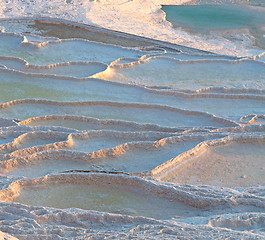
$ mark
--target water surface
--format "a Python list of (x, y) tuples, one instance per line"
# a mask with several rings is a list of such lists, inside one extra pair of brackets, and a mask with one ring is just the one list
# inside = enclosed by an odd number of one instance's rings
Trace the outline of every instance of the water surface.
[(264, 33), (265, 11), (263, 7), (257, 7), (242, 5), (213, 5), (204, 4), (200, 5), (167, 5), (162, 7), (162, 9), (166, 14), (166, 19), (173, 24), (173, 27), (176, 28), (180, 27), (191, 32), (198, 34), (209, 34), (213, 31), (218, 32), (227, 37), (234, 35), (236, 38), (236, 34), (244, 32), (249, 34), (255, 38), (254, 44), (264, 49)]

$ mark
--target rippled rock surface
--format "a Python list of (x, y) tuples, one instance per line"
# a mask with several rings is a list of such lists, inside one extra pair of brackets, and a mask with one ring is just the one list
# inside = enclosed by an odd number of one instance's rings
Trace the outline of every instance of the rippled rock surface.
[(88, 26), (67, 22), (26, 19), (20, 20), (1, 20), (0, 51), (0, 235), (8, 239), (38, 239), (68, 239), (102, 238), (171, 239), (175, 238), (198, 239), (221, 238), (264, 239), (265, 180), (264, 176), (265, 150), (265, 69), (263, 61), (215, 54), (172, 44)]

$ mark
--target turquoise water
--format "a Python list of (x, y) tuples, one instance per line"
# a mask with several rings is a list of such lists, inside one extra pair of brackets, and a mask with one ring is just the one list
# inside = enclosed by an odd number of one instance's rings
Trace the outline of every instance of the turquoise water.
[(249, 29), (256, 28), (260, 28), (264, 26), (265, 18), (265, 12), (263, 8), (251, 8), (246, 6), (228, 5), (181, 5), (183, 6), (175, 5), (170, 5), (166, 6), (163, 6), (162, 9), (166, 14), (166, 19), (173, 24), (173, 27), (180, 27), (187, 28), (193, 32), (206, 33), (213, 30), (220, 30), (243, 29), (247, 28)]

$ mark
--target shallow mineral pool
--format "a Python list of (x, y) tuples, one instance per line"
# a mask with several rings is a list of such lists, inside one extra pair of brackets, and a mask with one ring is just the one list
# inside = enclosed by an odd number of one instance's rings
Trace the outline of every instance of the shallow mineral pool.
[(136, 192), (125, 189), (121, 186), (116, 187), (114, 188), (110, 186), (98, 186), (95, 184), (89, 185), (80, 183), (78, 184), (73, 184), (56, 184), (52, 186), (38, 186), (26, 188), (22, 188), (19, 197), (14, 201), (16, 202), (31, 205), (36, 205), (60, 208), (72, 208), (72, 207), (113, 213), (143, 216), (156, 218), (160, 219), (173, 217), (177, 218), (192, 215), (191, 212), (196, 215), (199, 211), (180, 202), (162, 198), (153, 194), (144, 194), (144, 192)]
[[(194, 237), (199, 227), (211, 232), (210, 238), (222, 232), (223, 236), (234, 236), (247, 239), (262, 233), (264, 214), (264, 160), (265, 66), (261, 56), (254, 58), (221, 55), (172, 44), (75, 23), (68, 24), (59, 20), (4, 20), (0, 20), (0, 97), (0, 208), (2, 214), (0, 231), (15, 233), (17, 237), (26, 236), (32, 227), (37, 231), (41, 228), (52, 229), (51, 238), (70, 236), (91, 236), (83, 228), (90, 229), (91, 223), (107, 234), (106, 225), (112, 231), (122, 228), (132, 236), (139, 230), (145, 237), (177, 237), (180, 229), (192, 229), (192, 235), (186, 231), (183, 238)], [(265, 16), (256, 14), (263, 10), (251, 7), (251, 11), (245, 12), (247, 7), (207, 6), (182, 6), (177, 10), (186, 13), (182, 28), (190, 31), (194, 28), (201, 33), (230, 31), (251, 29), (259, 32)], [(207, 29), (200, 27), (211, 17), (216, 15), (216, 22)], [(233, 11), (237, 11), (231, 24), (227, 24)], [(255, 44), (262, 43), (255, 34)], [(67, 235), (62, 229), (62, 222), (67, 229)], [(118, 234), (114, 236), (119, 239), (125, 237)], [(235, 223), (226, 220), (235, 218)], [(258, 26), (254, 30), (251, 24)]]
[(222, 186), (231, 187), (242, 186), (249, 187), (260, 186), (264, 185), (265, 180), (264, 175), (265, 167), (264, 169), (265, 153), (264, 149), (265, 144), (263, 140), (259, 141), (255, 141), (250, 138), (242, 142), (233, 141), (229, 143), (209, 147), (202, 151), (182, 161), (181, 164), (177, 164), (175, 169), (164, 180), (193, 184), (201, 184)]

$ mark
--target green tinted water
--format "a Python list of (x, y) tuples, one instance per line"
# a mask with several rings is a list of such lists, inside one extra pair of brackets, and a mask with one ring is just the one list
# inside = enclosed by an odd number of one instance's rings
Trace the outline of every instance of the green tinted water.
[(110, 185), (108, 186), (81, 184), (73, 184), (70, 183), (66, 184), (54, 184), (50, 186), (40, 185), (37, 187), (30, 187), (21, 189), (19, 197), (14, 201), (29, 205), (54, 207), (59, 208), (69, 208), (73, 207), (77, 208), (107, 212), (130, 215), (137, 215), (161, 219), (166, 219), (174, 217), (183, 217), (193, 215), (198, 215), (201, 211), (192, 207), (190, 207), (182, 203), (175, 200), (171, 200), (152, 194), (147, 194), (140, 190), (139, 192), (131, 191), (130, 188), (125, 189), (121, 186), (114, 186)]
[(243, 29), (244, 28), (252, 29), (251, 28), (263, 27), (265, 20), (265, 16), (263, 8), (252, 8), (240, 6), (224, 5), (180, 5), (182, 6), (174, 5), (170, 5), (166, 6), (163, 6), (162, 9), (166, 14), (166, 19), (172, 23), (174, 27), (181, 27), (190, 29), (194, 32), (201, 33), (208, 33), (209, 31), (216, 30)]

